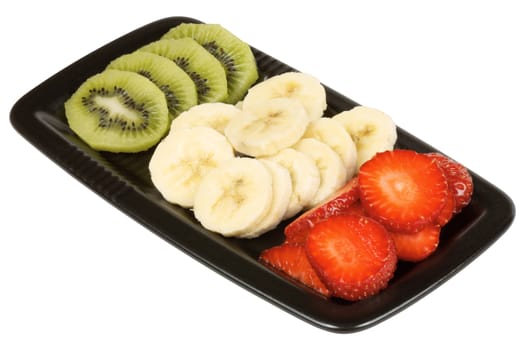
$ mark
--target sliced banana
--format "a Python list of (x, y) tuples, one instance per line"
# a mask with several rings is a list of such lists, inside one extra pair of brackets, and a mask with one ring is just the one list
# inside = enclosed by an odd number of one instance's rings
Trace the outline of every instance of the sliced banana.
[(292, 148), (286, 148), (278, 153), (265, 159), (276, 162), (288, 170), (292, 181), (292, 193), (285, 213), (283, 219), (289, 218), (297, 214), (311, 202), (318, 190), (321, 180), (320, 172), (312, 158)]
[(302, 136), (309, 122), (308, 117), (304, 108), (297, 100), (286, 98), (275, 98), (251, 105), (250, 108), (243, 107), (243, 113), (231, 120), (225, 129), (225, 134), (230, 142), (238, 152), (255, 157), (260, 157), (274, 154), (285, 148), (289, 147), (296, 143)]
[(198, 186), (204, 175), (214, 168), (226, 161), (234, 158), (234, 150), (224, 135), (209, 127), (194, 127), (174, 131), (164, 138), (157, 146), (149, 163), (149, 169), (152, 181), (155, 186), (167, 201), (187, 208), (193, 206), (195, 194)]
[(345, 184), (347, 172), (341, 159), (336, 152), (323, 142), (312, 138), (304, 138), (294, 145), (294, 149), (312, 158), (320, 172), (320, 185), (313, 199), (308, 203), (307, 207), (310, 208), (320, 203), (331, 195)]
[(231, 120), (239, 115), (241, 111), (233, 105), (219, 102), (213, 103), (205, 103), (197, 105), (182, 113), (178, 117), (174, 119), (171, 125), (170, 131), (177, 129), (198, 126), (207, 126), (212, 128), (223, 134), (226, 126)]
[(342, 160), (347, 172), (347, 180), (353, 177), (357, 169), (357, 154), (356, 147), (353, 141), (342, 125), (342, 124), (330, 118), (324, 117), (311, 122), (307, 128), (303, 137), (306, 138), (314, 138), (326, 144), (336, 152)]
[(388, 150), (392, 150), (397, 139), (397, 135), (396, 126), (391, 117), (381, 111), (373, 108), (362, 106), (357, 106), (350, 110), (342, 112), (334, 116), (333, 119), (341, 123), (350, 135), (357, 149), (357, 164), (358, 168), (365, 162), (374, 156), (376, 153)]
[(255, 238), (277, 227), (283, 218), (289, 204), (292, 193), (292, 182), (290, 174), (287, 169), (275, 162), (265, 159), (260, 159), (260, 161), (270, 172), (272, 176), (272, 187), (273, 195), (272, 202), (268, 211), (266, 214), (253, 230), (239, 235), (240, 238)]
[(321, 117), (327, 107), (326, 98), (326, 92), (323, 86), (318, 79), (308, 74), (297, 72), (288, 72), (270, 78), (252, 87), (248, 92), (242, 103), (243, 108), (249, 109), (253, 105), (265, 100), (280, 97), (284, 97), (297, 99), (305, 108), (311, 120), (317, 119)]
[(194, 205), (194, 214), (198, 221), (207, 229), (229, 237), (235, 236), (254, 231), (258, 224), (266, 214), (271, 207), (273, 195), (272, 176), (267, 168), (258, 160), (251, 158), (235, 158), (225, 162), (218, 167), (210, 171), (202, 180), (197, 190)]

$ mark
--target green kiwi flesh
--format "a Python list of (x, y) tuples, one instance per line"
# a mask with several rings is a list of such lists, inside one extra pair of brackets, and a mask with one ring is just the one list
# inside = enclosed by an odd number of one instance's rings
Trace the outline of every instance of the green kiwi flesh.
[(220, 62), (212, 55), (195, 41), (190, 38), (161, 40), (151, 43), (138, 50), (153, 53), (167, 58), (173, 61), (188, 74), (194, 82), (196, 86), (198, 97), (198, 103), (213, 102), (220, 102), (225, 100), (228, 94), (226, 74)]
[(165, 96), (159, 88), (149, 80), (138, 73), (108, 69), (87, 79), (65, 103), (65, 113), (70, 128), (85, 142), (95, 150), (115, 152), (127, 152), (132, 153), (146, 150), (156, 144), (167, 132), (169, 125), (168, 109)]
[(134, 72), (143, 75), (156, 85), (165, 95), (169, 112), (170, 120), (172, 120), (182, 112), (197, 104), (197, 93), (195, 85), (190, 77), (177, 65), (173, 61), (161, 56), (146, 52), (134, 52), (134, 53), (123, 55), (112, 61), (106, 68)]
[(228, 97), (225, 102), (235, 104), (243, 98), (247, 91), (258, 79), (258, 70), (254, 56), (249, 45), (244, 42), (220, 25), (214, 24), (183, 23), (169, 30), (161, 39), (178, 39), (186, 37), (192, 38), (200, 44), (221, 62), (225, 70), (228, 84)]

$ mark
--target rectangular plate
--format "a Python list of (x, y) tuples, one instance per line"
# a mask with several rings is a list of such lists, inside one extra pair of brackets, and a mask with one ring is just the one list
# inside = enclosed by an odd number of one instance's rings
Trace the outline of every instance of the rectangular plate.
[[(372, 326), (400, 311), (444, 282), (472, 261), (504, 233), (514, 219), (515, 209), (512, 200), (500, 190), (476, 174), (472, 173), (475, 191), (471, 203), (443, 229), (439, 249), (429, 258), (417, 264), (399, 263), (395, 276), (385, 290), (375, 296), (361, 302), (348, 302), (337, 299), (326, 299), (268, 269), (257, 261), (260, 251), (283, 242), (283, 230), (287, 222), (259, 238), (251, 240), (227, 239), (203, 229), (189, 211), (165, 202), (151, 183), (147, 166), (153, 150), (137, 154), (116, 154), (94, 151), (81, 141), (68, 127), (64, 112), (63, 104), (85, 79), (103, 70), (110, 61), (159, 38), (172, 27), (184, 22), (200, 22), (192, 18), (170, 17), (146, 25), (104, 46), (69, 66), (44, 82), (25, 95), (13, 106), (10, 118), (15, 129), (32, 144), (69, 173), (119, 209), (167, 241), (207, 266), (257, 295), (303, 320), (323, 329), (336, 332), (353, 332)], [(252, 47), (258, 64), (261, 79), (295, 69)], [(354, 107), (357, 103), (326, 87), (328, 107), (326, 117)], [(399, 127), (396, 148), (407, 148), (422, 152), (438, 151)]]

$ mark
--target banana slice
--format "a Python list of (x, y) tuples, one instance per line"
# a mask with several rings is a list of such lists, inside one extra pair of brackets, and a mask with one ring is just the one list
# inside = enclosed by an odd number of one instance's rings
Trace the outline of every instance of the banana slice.
[(287, 169), (290, 175), (292, 182), (292, 193), (285, 213), (283, 219), (289, 218), (297, 214), (311, 202), (318, 190), (321, 181), (320, 172), (312, 158), (292, 148), (286, 148), (278, 153), (265, 159), (275, 162)]
[(326, 144), (336, 152), (342, 160), (347, 172), (346, 178), (349, 179), (353, 177), (357, 169), (357, 154), (356, 147), (353, 141), (342, 125), (342, 124), (330, 118), (324, 118), (324, 117), (311, 122), (302, 138), (314, 138)]
[(272, 187), (273, 195), (272, 202), (268, 211), (261, 221), (257, 224), (255, 229), (238, 236), (241, 238), (255, 238), (277, 227), (283, 218), (289, 204), (292, 193), (292, 182), (290, 174), (287, 169), (275, 162), (265, 159), (260, 159), (260, 161), (270, 172), (272, 176)]
[(320, 174), (320, 185), (314, 197), (307, 205), (308, 209), (320, 203), (331, 195), (345, 184), (347, 172), (341, 159), (336, 152), (327, 145), (320, 141), (312, 138), (304, 138), (297, 143), (293, 148), (312, 158), (319, 170)]
[(397, 139), (397, 135), (396, 126), (391, 117), (379, 110), (363, 106), (358, 106), (348, 111), (344, 111), (333, 117), (333, 119), (341, 123), (350, 135), (357, 149), (357, 164), (358, 168), (365, 162), (374, 156), (376, 153), (388, 150), (392, 150)]
[(194, 205), (194, 214), (198, 221), (207, 229), (229, 237), (235, 236), (254, 231), (258, 224), (266, 214), (271, 207), (273, 195), (272, 176), (267, 168), (258, 160), (251, 158), (235, 158), (222, 164), (208, 173), (202, 180), (197, 190)]
[(304, 108), (299, 102), (293, 99), (285, 98), (275, 98), (251, 105), (250, 108), (243, 108), (243, 113), (235, 118), (232, 119), (225, 129), (225, 134), (233, 146), (238, 152), (255, 157), (260, 157), (274, 154), (283, 149), (291, 146), (297, 142), (302, 136), (309, 122), (308, 117)]
[(327, 107), (326, 98), (326, 92), (319, 80), (312, 76), (304, 73), (296, 72), (288, 72), (270, 78), (252, 87), (248, 92), (243, 101), (242, 108), (249, 108), (253, 105), (265, 100), (280, 97), (284, 97), (297, 99), (304, 106), (311, 121), (321, 117)]
[(215, 130), (208, 127), (194, 127), (174, 130), (158, 144), (149, 163), (149, 169), (152, 181), (155, 186), (167, 201), (185, 207), (193, 207), (194, 199), (197, 188), (204, 175), (214, 168), (226, 161), (234, 158), (233, 148), (224, 136)]
[(213, 103), (205, 103), (197, 105), (182, 113), (176, 118), (175, 118), (171, 124), (170, 132), (173, 130), (183, 128), (199, 126), (207, 126), (212, 128), (223, 134), (226, 126), (231, 120), (239, 115), (241, 111), (233, 105), (219, 102)]

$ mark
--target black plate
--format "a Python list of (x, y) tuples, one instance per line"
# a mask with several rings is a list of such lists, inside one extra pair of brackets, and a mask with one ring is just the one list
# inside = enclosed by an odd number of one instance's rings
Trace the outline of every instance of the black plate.
[[(91, 149), (71, 132), (65, 118), (63, 104), (86, 78), (103, 70), (110, 61), (122, 54), (131, 52), (143, 45), (159, 38), (172, 27), (184, 22), (200, 22), (194, 19), (182, 17), (172, 17), (157, 21), (136, 30), (106, 45), (71, 65), (38, 86), (20, 99), (12, 109), (10, 118), (15, 129), (31, 143), (73, 176), (118, 208), (167, 241), (204, 264), (245, 288), (307, 322), (324, 329), (336, 332), (351, 332), (364, 329), (390, 317), (431, 291), (471, 262), (503, 234), (513, 221), (515, 210), (511, 199), (500, 190), (472, 172), (475, 189), (472, 202), (443, 229), (439, 248), (431, 257), (418, 264), (400, 263), (393, 279), (388, 287), (377, 295), (364, 301), (352, 303), (336, 299), (326, 299), (279, 275), (260, 264), (257, 259), (262, 250), (282, 242), (285, 222), (276, 229), (257, 239), (251, 240), (228, 239), (207, 231), (198, 224), (189, 211), (170, 204), (163, 200), (151, 183), (147, 167), (152, 151), (132, 155), (98, 152)], [(291, 67), (253, 48), (262, 78), (293, 70)], [(329, 116), (354, 107), (357, 103), (327, 87), (328, 110), (325, 115)], [(399, 127), (397, 148), (409, 148), (423, 153), (436, 150)]]

